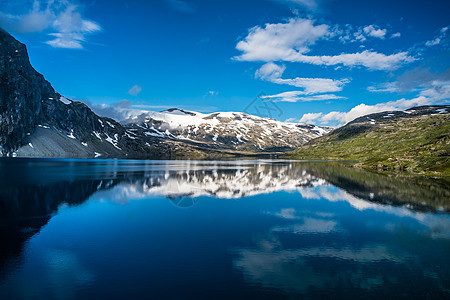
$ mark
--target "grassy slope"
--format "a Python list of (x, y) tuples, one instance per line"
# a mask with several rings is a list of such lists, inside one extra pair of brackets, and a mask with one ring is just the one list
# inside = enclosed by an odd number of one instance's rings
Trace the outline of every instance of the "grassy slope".
[(353, 160), (358, 161), (358, 165), (380, 171), (390, 171), (395, 170), (434, 176), (450, 176), (450, 114), (415, 116), (406, 118), (378, 119), (374, 126), (368, 118), (347, 125), (334, 131), (328, 135), (314, 140), (306, 145), (286, 155), (286, 158), (303, 159)]

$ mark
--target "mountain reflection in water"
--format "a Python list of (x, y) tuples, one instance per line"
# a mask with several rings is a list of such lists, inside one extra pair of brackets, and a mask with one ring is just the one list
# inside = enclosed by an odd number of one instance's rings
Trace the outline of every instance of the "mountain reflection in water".
[[(86, 255), (96, 253), (100, 248), (119, 264), (133, 258), (130, 248), (119, 244), (121, 240), (138, 239), (130, 220), (122, 220), (120, 207), (130, 207), (140, 201), (149, 207), (126, 211), (133, 215), (158, 219), (161, 233), (145, 227), (139, 228), (150, 237), (165, 235), (172, 240), (159, 244), (146, 244), (146, 237), (140, 235), (139, 257), (142, 266), (127, 261), (128, 265), (135, 265), (127, 276), (135, 285), (135, 292), (144, 297), (157, 296), (168, 283), (181, 284), (192, 271), (188, 266), (195, 264), (197, 283), (183, 291), (183, 298), (208, 297), (219, 289), (224, 297), (288, 297), (294, 295), (325, 297), (332, 295), (336, 298), (361, 297), (369, 290), (379, 296), (393, 293), (403, 297), (414, 295), (430, 297), (449, 296), (450, 254), (450, 192), (446, 183), (424, 178), (404, 178), (375, 174), (340, 164), (319, 162), (262, 161), (156, 161), (3, 159), (0, 163), (0, 237), (2, 245), (0, 252), (0, 298), (56, 298), (105, 296), (104, 286), (114, 282), (104, 268), (92, 261), (85, 267)], [(154, 273), (165, 267), (173, 271), (171, 279), (163, 277), (136, 286), (136, 279), (143, 276), (143, 268), (147, 265)], [(112, 214), (110, 218), (98, 222), (107, 222), (91, 232), (77, 230), (77, 225), (86, 227), (85, 222), (96, 225), (95, 214)], [(77, 239), (99, 238), (104, 245), (83, 245), (70, 241), (75, 235)], [(190, 231), (190, 240), (168, 229), (175, 222)], [(174, 242), (187, 252), (172, 261), (164, 258), (171, 255)], [(168, 265), (160, 266), (141, 251), (154, 252)], [(158, 198), (168, 198), (174, 210), (162, 209)], [(178, 298), (181, 292), (176, 290), (165, 291), (168, 298)], [(127, 288), (110, 294), (120, 298)], [(180, 215), (175, 208), (190, 208)], [(47, 275), (40, 278), (34, 266)], [(27, 286), (29, 293), (17, 292)], [(227, 278), (222, 286), (218, 278)], [(28, 279), (36, 275), (35, 283)], [(421, 282), (411, 287), (411, 281)], [(218, 282), (210, 283), (215, 275)], [(201, 257), (197, 252), (209, 253)]]

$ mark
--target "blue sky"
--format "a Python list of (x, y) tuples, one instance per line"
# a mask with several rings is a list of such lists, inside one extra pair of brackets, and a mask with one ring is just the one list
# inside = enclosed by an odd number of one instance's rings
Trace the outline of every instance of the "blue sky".
[(243, 111), (252, 100), (262, 92), (266, 95), (265, 101), (272, 101), (283, 112), (273, 116), (280, 120), (300, 121), (326, 125), (342, 125), (354, 118), (367, 113), (396, 109), (404, 109), (417, 105), (448, 103), (450, 98), (449, 1), (383, 1), (291, 0), (226, 1), (206, 0), (97, 1), (65, 0), (0, 0), (0, 25), (27, 46), (32, 65), (49, 80), (57, 91), (68, 98), (87, 102), (99, 113), (107, 113), (110, 109), (127, 107), (154, 110), (176, 107), (203, 112), (224, 111)]

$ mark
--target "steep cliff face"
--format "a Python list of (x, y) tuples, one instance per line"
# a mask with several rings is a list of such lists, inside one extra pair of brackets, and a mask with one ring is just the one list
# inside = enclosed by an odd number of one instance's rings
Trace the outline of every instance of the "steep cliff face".
[[(4, 155), (10, 153), (23, 143), (28, 134), (33, 133), (34, 129), (43, 117), (43, 107), (44, 99), (55, 99), (61, 97), (53, 89), (43, 76), (34, 70), (29, 61), (26, 46), (16, 40), (4, 30), (0, 29), (0, 149)], [(48, 108), (49, 103), (45, 102)]]

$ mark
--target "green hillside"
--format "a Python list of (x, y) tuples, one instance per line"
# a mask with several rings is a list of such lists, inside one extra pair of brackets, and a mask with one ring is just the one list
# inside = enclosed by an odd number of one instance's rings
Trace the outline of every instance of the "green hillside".
[(435, 176), (450, 176), (450, 106), (424, 106), (412, 108), (404, 112), (384, 112), (361, 117), (331, 132), (327, 135), (316, 139), (284, 156), (285, 158), (298, 159), (354, 160), (360, 166), (367, 168), (390, 172), (397, 171)]

